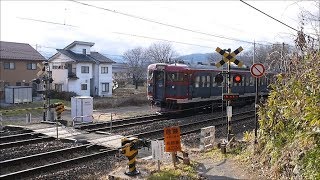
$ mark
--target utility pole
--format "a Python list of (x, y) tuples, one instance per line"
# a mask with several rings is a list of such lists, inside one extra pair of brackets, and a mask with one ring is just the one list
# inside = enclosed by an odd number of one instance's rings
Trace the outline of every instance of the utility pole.
[[(227, 71), (227, 76), (228, 80), (227, 89), (228, 90), (227, 93), (230, 94), (231, 94), (231, 77), (230, 66), (231, 62), (229, 60), (227, 63), (228, 68)], [(228, 130), (227, 139), (229, 142), (231, 138), (231, 117), (229, 116), (227, 116), (227, 121), (228, 127), (227, 125)], [(231, 105), (231, 100), (228, 100), (228, 102), (227, 106), (230, 107)], [(231, 50), (230, 48), (227, 50), (230, 55)]]

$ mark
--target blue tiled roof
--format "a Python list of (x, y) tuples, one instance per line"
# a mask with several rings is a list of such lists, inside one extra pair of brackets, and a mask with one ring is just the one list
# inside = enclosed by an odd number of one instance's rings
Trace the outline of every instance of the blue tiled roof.
[(76, 61), (77, 62), (86, 62), (97, 63), (95, 62), (104, 63), (115, 63), (115, 62), (108, 58), (104, 56), (97, 52), (92, 52), (89, 54), (81, 54), (75, 53), (70, 50), (61, 49), (57, 49), (57, 51), (63, 54)]

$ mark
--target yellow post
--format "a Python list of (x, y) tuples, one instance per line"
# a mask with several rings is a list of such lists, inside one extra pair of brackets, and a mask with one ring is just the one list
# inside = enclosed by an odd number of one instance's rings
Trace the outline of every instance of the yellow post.
[(138, 148), (135, 146), (138, 146), (134, 143), (137, 143), (138, 139), (134, 137), (129, 137), (131, 138), (123, 138), (121, 141), (122, 149), (122, 153), (128, 158), (129, 162), (128, 161), (129, 170), (124, 173), (129, 176), (134, 176), (140, 173), (136, 168), (136, 157), (138, 153)]

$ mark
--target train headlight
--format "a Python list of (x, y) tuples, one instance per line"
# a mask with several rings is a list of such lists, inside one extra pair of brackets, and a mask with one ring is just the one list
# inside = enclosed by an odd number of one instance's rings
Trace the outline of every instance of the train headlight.
[(172, 86), (172, 89), (176, 88), (174, 87), (176, 86)]

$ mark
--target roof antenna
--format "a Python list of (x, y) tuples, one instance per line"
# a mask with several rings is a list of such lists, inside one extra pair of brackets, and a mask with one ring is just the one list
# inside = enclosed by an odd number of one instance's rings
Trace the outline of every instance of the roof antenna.
[(66, 25), (66, 12), (67, 8), (65, 8), (64, 17), (64, 25)]

